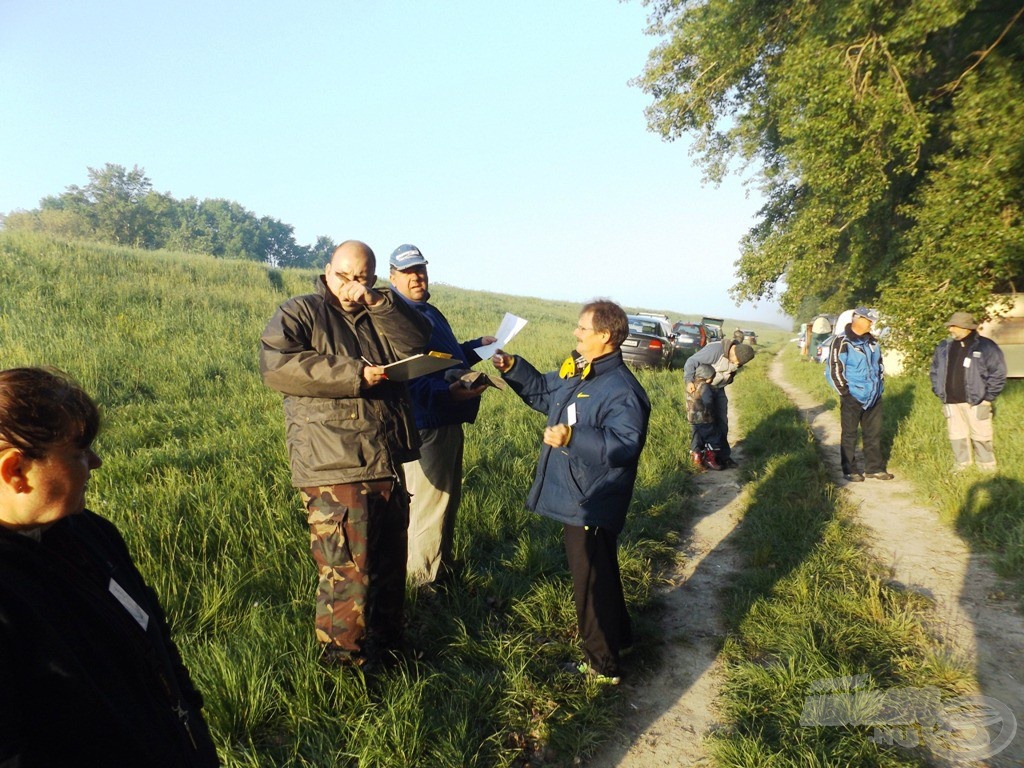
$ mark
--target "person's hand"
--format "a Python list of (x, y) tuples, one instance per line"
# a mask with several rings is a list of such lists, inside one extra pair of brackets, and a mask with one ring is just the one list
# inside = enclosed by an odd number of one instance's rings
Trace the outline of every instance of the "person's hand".
[(514, 361), (514, 358), (503, 351), (499, 349), (492, 355), (491, 360), (492, 363), (497, 370), (503, 373), (511, 369)]
[(544, 432), (543, 439), (544, 444), (555, 448), (562, 447), (568, 444), (571, 434), (571, 429), (568, 425), (562, 424), (558, 424), (546, 428)]
[(380, 303), (383, 299), (380, 293), (355, 280), (350, 280), (340, 285), (337, 291), (336, 295), (339, 301), (368, 306), (374, 306)]
[(491, 336), (483, 336), (480, 340), (482, 346), (490, 345), (497, 341), (497, 337)]
[(367, 389), (372, 387), (387, 379), (386, 373), (382, 367), (366, 365), (362, 372), (363, 388)]
[(488, 384), (482, 384), (475, 387), (466, 387), (464, 383), (458, 379), (449, 386), (449, 391), (451, 399), (456, 402), (464, 401), (480, 397), (482, 393), (486, 388)]
[(696, 392), (697, 386), (695, 380), (690, 382), (686, 383), (686, 392), (692, 395)]

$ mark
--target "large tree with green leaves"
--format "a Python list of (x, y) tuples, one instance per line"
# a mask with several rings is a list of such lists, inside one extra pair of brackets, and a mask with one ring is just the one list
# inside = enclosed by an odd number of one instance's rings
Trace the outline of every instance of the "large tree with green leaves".
[(663, 36), (638, 82), (654, 99), (647, 113), (651, 128), (669, 140), (688, 133), (695, 138), (694, 151), (708, 178), (716, 182), (736, 163), (753, 171), (766, 200), (756, 223), (744, 239), (733, 296), (738, 300), (775, 297), (793, 315), (810, 307), (833, 312), (858, 303), (877, 303), (888, 315), (897, 344), (919, 361), (942, 334), (941, 319), (955, 308), (983, 313), (992, 293), (1017, 286), (1024, 271), (1024, 130), (1024, 35), (1020, 0), (694, 0), (649, 0), (651, 32)]

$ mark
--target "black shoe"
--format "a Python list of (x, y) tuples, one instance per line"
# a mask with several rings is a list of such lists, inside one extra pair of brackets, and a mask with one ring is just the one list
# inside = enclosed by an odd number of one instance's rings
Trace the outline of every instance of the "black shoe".
[(889, 480), (894, 479), (894, 475), (885, 471), (867, 474), (867, 477), (878, 480), (888, 481)]
[(857, 473), (852, 473), (848, 474), (844, 474), (844, 478), (848, 481), (853, 482), (864, 482), (864, 475)]

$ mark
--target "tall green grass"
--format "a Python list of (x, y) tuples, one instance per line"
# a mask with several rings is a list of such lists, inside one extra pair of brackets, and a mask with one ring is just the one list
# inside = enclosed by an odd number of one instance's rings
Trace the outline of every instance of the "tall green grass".
[[(467, 429), (463, 504), (455, 541), (456, 556), (465, 566), (460, 583), (431, 601), (410, 593), (407, 640), (422, 655), (366, 682), (358, 672), (320, 668), (312, 629), (315, 572), (308, 550), (308, 534), (286, 463), (280, 396), (263, 386), (256, 367), (258, 336), (280, 301), (311, 288), (314, 272), (273, 270), (254, 263), (54, 241), (0, 232), (0, 256), (6, 277), (0, 288), (0, 367), (46, 364), (62, 368), (79, 380), (101, 405), (105, 425), (96, 446), (105, 463), (90, 484), (88, 504), (120, 526), (140, 568), (168, 610), (184, 657), (207, 701), (206, 714), (226, 766), (507, 766), (532, 758), (555, 766), (588, 754), (614, 733), (621, 697), (561, 672), (559, 662), (577, 656), (575, 621), (559, 526), (525, 512), (522, 505), (532, 478), (544, 420), (509, 392), (487, 391), (477, 423)], [(678, 372), (640, 372), (655, 406), (630, 521), (622, 538), (622, 570), (628, 601), (638, 616), (641, 645), (654, 629), (649, 615), (658, 567), (670, 563), (688, 481), (686, 431)], [(530, 324), (508, 347), (543, 369), (556, 367), (573, 347), (577, 305), (471, 292), (440, 285), (433, 292), (461, 339), (493, 333), (506, 309), (528, 318)]]
[[(883, 399), (883, 452), (888, 456), (890, 469), (911, 480), (922, 502), (934, 508), (942, 520), (957, 530), (976, 551), (992, 553), (998, 572), (1016, 582), (1018, 591), (1024, 584), (1024, 380), (1011, 379), (995, 403), (995, 446), (999, 471), (993, 475), (972, 470), (959, 474), (952, 474), (953, 461), (940, 402), (932, 393), (927, 373), (887, 377)], [(786, 376), (794, 383), (838, 410), (838, 398), (825, 381), (821, 365), (799, 359), (794, 345), (788, 345), (783, 357)]]
[(875, 741), (874, 728), (863, 723), (879, 715), (877, 711), (853, 712), (849, 725), (801, 725), (809, 697), (832, 693), (825, 681), (861, 676), (861, 689), (878, 693), (897, 688), (937, 687), (945, 695), (957, 695), (970, 689), (972, 677), (965, 662), (950, 657), (925, 630), (928, 602), (889, 583), (885, 569), (869, 555), (849, 505), (831, 482), (810, 434), (798, 411), (765, 376), (770, 354), (758, 355), (732, 386), (744, 431), (744, 470), (749, 482), (748, 502), (735, 537), (749, 564), (730, 591), (729, 619), (732, 631), (724, 646), (725, 670), (722, 701), (723, 726), (710, 742), (717, 765), (759, 767), (836, 766), (919, 766), (928, 762), (923, 750), (910, 751)]

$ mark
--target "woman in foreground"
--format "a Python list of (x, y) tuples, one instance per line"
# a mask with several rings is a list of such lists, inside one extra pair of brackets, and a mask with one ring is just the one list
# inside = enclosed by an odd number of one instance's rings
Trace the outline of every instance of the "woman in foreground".
[(116, 527), (83, 507), (86, 482), (101, 462), (91, 447), (99, 427), (99, 411), (86, 393), (58, 372), (31, 367), (0, 371), (0, 766), (47, 766), (70, 765), (203, 767), (220, 764), (201, 713), (202, 701), (183, 665), (154, 592), (144, 584)]

